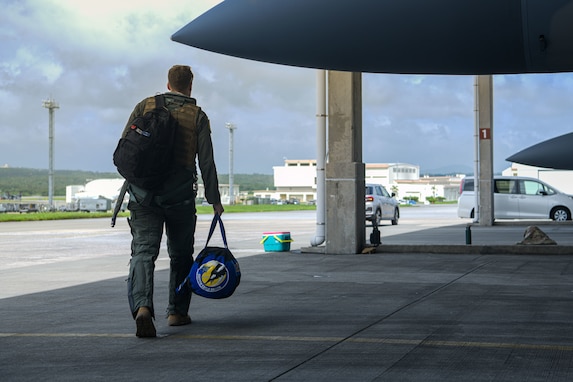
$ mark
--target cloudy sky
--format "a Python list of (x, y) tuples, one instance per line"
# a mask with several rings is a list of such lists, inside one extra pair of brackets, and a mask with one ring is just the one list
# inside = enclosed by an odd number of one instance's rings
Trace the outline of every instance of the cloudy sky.
[[(262, 63), (206, 52), (171, 41), (170, 36), (193, 19), (221, 1), (215, 0), (110, 1), (44, 0), (1, 0), (0, 20), (0, 165), (31, 168), (48, 168), (48, 110), (42, 107), (42, 101), (51, 97), (60, 104), (55, 115), (55, 169), (115, 172), (111, 157), (119, 136), (134, 105), (146, 96), (165, 91), (167, 70), (174, 64), (191, 64), (195, 74), (193, 94), (210, 118), (219, 173), (229, 173), (229, 133), (225, 126), (228, 121), (235, 125), (234, 173), (272, 173), (272, 167), (282, 165), (284, 160), (316, 158), (316, 107), (315, 70)], [(474, 158), (474, 76), (430, 76), (363, 74), (363, 160), (367, 163), (402, 162), (420, 165), (422, 172), (472, 170)], [(568, 74), (494, 76), (494, 170), (498, 172), (507, 167), (506, 157), (537, 142), (573, 131), (573, 74)]]

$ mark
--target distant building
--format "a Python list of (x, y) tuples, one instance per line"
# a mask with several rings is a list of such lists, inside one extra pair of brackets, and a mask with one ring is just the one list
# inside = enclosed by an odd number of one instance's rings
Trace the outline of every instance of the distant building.
[(398, 181), (405, 180), (419, 180), (419, 166), (402, 163), (397, 163), (391, 164), (383, 163), (381, 164), (365, 164), (365, 179), (366, 183), (370, 183), (381, 184), (387, 187)]
[[(72, 204), (77, 203), (81, 199), (96, 199), (103, 198), (108, 199), (114, 203), (118, 196), (124, 181), (123, 177), (114, 179), (99, 179), (93, 180), (83, 185), (70, 185), (66, 186), (66, 204)], [(230, 187), (226, 184), (220, 184), (219, 188), (222, 204), (229, 204)], [(198, 184), (197, 198), (201, 200), (205, 198), (204, 188), (203, 184)], [(240, 193), (240, 186), (234, 183), (234, 195), (238, 196)]]
[(112, 202), (116, 201), (124, 181), (123, 179), (117, 178), (115, 179), (98, 179), (90, 181), (84, 185), (70, 185), (66, 186), (66, 210), (93, 211), (106, 211), (112, 209)]
[(274, 180), (274, 184), (276, 191), (270, 193), (266, 192), (264, 195), (277, 200), (297, 200), (300, 202), (309, 202), (316, 199), (316, 160), (285, 160), (284, 166), (273, 166)]
[[(459, 187), (462, 175), (434, 177), (420, 177), (419, 166), (403, 163), (380, 163), (376, 164), (365, 164), (365, 182), (384, 185), (390, 193), (394, 192), (397, 199), (403, 199), (407, 197), (414, 197), (422, 202), (431, 197), (441, 197), (451, 201), (457, 200), (459, 193)], [(284, 166), (273, 166), (275, 190), (255, 191), (254, 196), (260, 198), (281, 201), (296, 199), (302, 203), (316, 200), (316, 160), (285, 160)]]
[(438, 176), (434, 177), (430, 176), (425, 176), (421, 178), (413, 180), (396, 180), (388, 189), (389, 192), (395, 192), (398, 199), (405, 199), (409, 197), (415, 197), (421, 202), (426, 201), (429, 197), (438, 198), (443, 198), (447, 201), (456, 201), (459, 196), (459, 190), (461, 179), (464, 175), (455, 175), (451, 176)]
[[(219, 190), (221, 197), (221, 203), (225, 205), (230, 205), (230, 184), (219, 184)], [(240, 185), (233, 184), (234, 203), (238, 203), (241, 194), (240, 189)], [(198, 183), (197, 198), (201, 200), (205, 200), (205, 193), (204, 186), (202, 183)]]
[(83, 186), (77, 185), (71, 185), (66, 187), (66, 203), (73, 202), (73, 199), (88, 198), (96, 198), (103, 197), (111, 200), (115, 200), (119, 194), (124, 181), (124, 180), (120, 178), (114, 179), (98, 179), (90, 181)]
[(77, 199), (76, 195), (80, 194), (80, 193), (84, 192), (85, 186), (83, 185), (70, 185), (66, 186), (66, 202), (67, 204), (74, 203)]

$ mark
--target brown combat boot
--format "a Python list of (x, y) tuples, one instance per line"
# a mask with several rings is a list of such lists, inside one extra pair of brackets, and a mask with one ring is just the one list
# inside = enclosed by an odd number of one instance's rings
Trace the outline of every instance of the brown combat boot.
[(156, 337), (156, 330), (153, 323), (153, 318), (150, 309), (147, 307), (140, 307), (137, 312), (136, 319), (135, 317), (136, 325), (136, 336), (141, 338), (144, 337)]
[(185, 316), (178, 314), (169, 314), (168, 317), (168, 325), (171, 326), (179, 326), (191, 324), (192, 321), (189, 315), (185, 315)]

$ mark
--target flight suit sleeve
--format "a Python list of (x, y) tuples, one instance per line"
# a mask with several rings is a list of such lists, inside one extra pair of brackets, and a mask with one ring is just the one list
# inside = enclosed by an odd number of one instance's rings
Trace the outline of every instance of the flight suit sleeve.
[(208, 118), (205, 113), (201, 111), (198, 120), (197, 129), (198, 127), (198, 133), (197, 154), (199, 167), (205, 189), (205, 197), (210, 204), (216, 204), (221, 202), (217, 172), (215, 163), (211, 136), (210, 123)]

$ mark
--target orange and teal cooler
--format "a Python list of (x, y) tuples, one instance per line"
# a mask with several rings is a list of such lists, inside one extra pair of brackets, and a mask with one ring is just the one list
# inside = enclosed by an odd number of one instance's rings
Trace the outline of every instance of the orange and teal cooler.
[(264, 244), (264, 248), (265, 252), (275, 252), (290, 251), (290, 244), (293, 240), (291, 238), (290, 232), (264, 232), (260, 244)]

